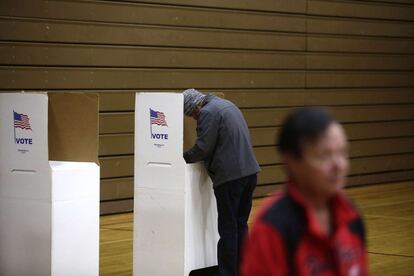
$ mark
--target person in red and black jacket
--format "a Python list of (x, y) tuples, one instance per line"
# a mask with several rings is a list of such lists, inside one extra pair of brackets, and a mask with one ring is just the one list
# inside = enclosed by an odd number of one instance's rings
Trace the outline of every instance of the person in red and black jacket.
[(278, 138), (279, 150), (285, 164), (285, 168), (289, 181), (284, 191), (273, 196), (266, 201), (257, 215), (249, 237), (245, 242), (240, 275), (247, 276), (276, 275), (335, 275), (360, 276), (369, 274), (368, 269), (364, 225), (361, 215), (342, 191), (348, 171), (347, 139), (343, 128), (325, 108), (308, 107), (297, 110), (286, 118)]

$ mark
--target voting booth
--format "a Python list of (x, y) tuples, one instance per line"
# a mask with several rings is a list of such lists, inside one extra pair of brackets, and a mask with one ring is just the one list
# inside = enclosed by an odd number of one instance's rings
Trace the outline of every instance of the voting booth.
[(211, 267), (217, 265), (217, 256), (216, 249), (219, 236), (217, 232), (217, 208), (211, 181), (201, 163), (191, 164), (186, 164), (183, 158), (184, 130), (183, 105), (183, 95), (178, 93), (136, 93), (135, 123), (135, 182), (134, 205), (134, 268), (134, 275), (184, 275), (188, 276), (192, 271)]
[(99, 170), (97, 155), (98, 101), (97, 95), (56, 93), (52, 94), (40, 93), (1, 93), (0, 98), (0, 270), (0, 275), (57, 275), (81, 275), (90, 276), (99, 274)]

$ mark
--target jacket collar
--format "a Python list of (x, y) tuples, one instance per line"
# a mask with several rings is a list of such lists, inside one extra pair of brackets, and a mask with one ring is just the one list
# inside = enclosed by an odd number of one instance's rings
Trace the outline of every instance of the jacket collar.
[(204, 101), (204, 105), (208, 104), (212, 99), (216, 97), (217, 96), (215, 96), (211, 94), (207, 94)]
[[(336, 231), (357, 217), (358, 217), (358, 213), (346, 197), (342, 191), (334, 195), (330, 201), (331, 211), (333, 222), (333, 231), (331, 236), (334, 236)], [(299, 191), (296, 184), (292, 181), (290, 181), (287, 186), (287, 193), (292, 199), (304, 212), (306, 219), (306, 224), (309, 231), (314, 234), (322, 238), (327, 238), (326, 234), (324, 234), (316, 218), (310, 205)]]

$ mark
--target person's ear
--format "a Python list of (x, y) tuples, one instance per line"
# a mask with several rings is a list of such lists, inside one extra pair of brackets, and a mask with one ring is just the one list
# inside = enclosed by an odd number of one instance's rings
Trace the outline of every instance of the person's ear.
[(282, 161), (286, 166), (294, 168), (300, 163), (301, 159), (300, 157), (293, 155), (295, 154), (287, 153), (283, 153), (282, 156)]
[(292, 158), (289, 154), (283, 153), (281, 153), (281, 155), (282, 163), (286, 165), (292, 163)]
[(199, 103), (195, 108), (194, 112), (197, 117), (198, 115), (199, 114), (202, 107)]

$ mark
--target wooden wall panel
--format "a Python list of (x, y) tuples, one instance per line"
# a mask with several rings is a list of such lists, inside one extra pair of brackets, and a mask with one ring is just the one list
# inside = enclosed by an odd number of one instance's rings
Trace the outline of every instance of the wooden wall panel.
[(373, 18), (377, 19), (400, 20), (414, 21), (413, 18), (414, 10), (414, 6), (410, 5), (404, 5), (397, 3), (400, 1), (392, 2), (398, 4), (391, 4), (378, 2), (360, 1), (355, 1), (347, 0), (349, 1), (327, 0), (308, 0), (308, 14), (313, 15), (335, 16), (342, 17), (351, 17), (371, 19)]
[[(363, 175), (349, 176), (347, 184), (348, 187), (352, 186), (365, 185), (375, 183), (379, 184), (380, 183), (389, 183), (403, 181), (412, 180), (414, 176), (414, 170), (405, 170), (401, 171), (393, 171), (389, 172), (375, 173)], [(284, 188), (285, 185), (281, 184), (271, 184), (267, 185), (261, 185), (257, 186), (254, 192), (254, 197), (263, 197), (267, 196)]]
[[(388, 155), (395, 154), (414, 153), (414, 137), (406, 137), (402, 138), (391, 138), (387, 139), (367, 140), (358, 140), (349, 142), (350, 150), (349, 154), (350, 158), (363, 157), (375, 156)], [(281, 164), (282, 162), (276, 146), (257, 146), (254, 148), (257, 159), (261, 165), (268, 165)]]
[[(233, 69), (238, 68), (255, 69), (259, 68), (276, 69), (305, 69), (306, 55), (300, 53), (290, 52), (285, 53), (235, 50), (219, 50), (167, 48), (119, 46), (98, 46), (69, 44), (25, 43), (20, 42), (14, 43), (0, 42), (0, 51), (4, 53), (0, 57), (0, 62), (11, 65), (22, 65), (39, 66), (43, 65), (56, 66), (103, 67), (160, 68), (196, 68), (203, 69), (212, 68)], [(399, 64), (399, 59), (395, 58), (389, 61)]]
[[(414, 93), (412, 88), (366, 88), (330, 89), (323, 88), (324, 89), (233, 89), (209, 90), (205, 92), (216, 92), (221, 91), (225, 98), (233, 102), (242, 108), (281, 107), (304, 105), (327, 105), (332, 106), (355, 105), (370, 105), (393, 104), (414, 104)], [(100, 94), (100, 109), (102, 112), (125, 111), (133, 111), (134, 107), (135, 95), (133, 91), (125, 92), (121, 91), (109, 91)]]
[(375, 53), (410, 54), (414, 54), (414, 40), (412, 39), (395, 38), (359, 37), (350, 36), (314, 35), (307, 37), (307, 50), (311, 52), (324, 52), (347, 53)]
[[(376, 106), (340, 107), (336, 107), (332, 108), (333, 113), (339, 121), (343, 123), (381, 121), (414, 120), (414, 105), (403, 106), (405, 105), (396, 106), (390, 105), (380, 107)], [(293, 108), (275, 108), (273, 109), (251, 109), (243, 110), (243, 115), (244, 115), (248, 125), (252, 127), (256, 127), (277, 126), (281, 124), (286, 115), (292, 112)]]
[(138, 91), (163, 91), (178, 92), (193, 86), (205, 92), (219, 93), (240, 107), (249, 125), (255, 152), (263, 170), (260, 174), (255, 196), (264, 196), (283, 187), (285, 179), (282, 162), (277, 152), (276, 137), (283, 118), (296, 107), (313, 105), (330, 107), (345, 128), (350, 142), (350, 155), (352, 168), (349, 178), (349, 185), (361, 185), (414, 179), (414, 18), (414, 0), (280, 0), (247, 1), (233, 0), (224, 1), (178, 0), (81, 1), (75, 0), (0, 0), (0, 91), (41, 90), (56, 92), (82, 91), (100, 93), (100, 108), (99, 147), (101, 167), (101, 213), (113, 213), (133, 210), (134, 93)]
[(347, 71), (335, 72), (329, 71), (331, 72), (312, 72), (307, 74), (307, 86), (311, 88), (313, 87), (318, 88), (327, 88), (336, 87), (340, 88), (355, 87), (414, 87), (414, 80), (412, 77), (412, 72), (363, 72), (351, 72)]
[(414, 23), (386, 21), (377, 20), (373, 21), (368, 21), (365, 19), (348, 19), (326, 18), (322, 19), (317, 17), (308, 19), (307, 31), (310, 33), (341, 35), (370, 36), (393, 37), (408, 37), (410, 38), (414, 37)]
[(71, 20), (101, 22), (155, 25), (170, 25), (175, 26), (219, 28), (233, 29), (279, 31), (292, 32), (300, 32), (304, 33), (306, 30), (306, 17), (302, 15), (295, 15), (281, 14), (276, 17), (268, 13), (261, 13), (245, 11), (234, 11), (226, 9), (202, 9), (195, 7), (172, 6), (156, 4), (137, 3), (114, 1), (46, 1), (4, 0), (0, 2), (0, 15), (19, 17), (42, 18), (65, 20)]
[[(182, 0), (178, 1), (174, 0), (148, 0), (145, 2), (152, 3), (173, 4), (187, 6), (192, 6), (214, 8), (228, 9), (243, 10), (253, 10), (257, 11), (274, 12), (300, 13), (305, 13), (307, 1), (305, 0), (295, 0), (297, 1), (285, 0), (276, 1), (270, 0), (263, 0), (259, 2), (255, 1), (241, 0), (230, 0), (226, 1), (214, 0), (207, 1), (199, 0)], [(135, 2), (139, 2), (141, 1), (135, 0), (131, 0)]]
[(168, 47), (174, 46), (179, 47), (194, 47), (236, 49), (293, 50), (305, 50), (306, 36), (297, 34), (271, 33), (262, 31), (243, 31), (223, 29), (200, 29), (180, 27), (166, 27), (143, 25), (139, 26), (127, 24), (89, 23), (85, 22), (36, 19), (28, 19), (0, 17), (0, 39), (15, 41), (46, 42), (73, 43), (102, 44), (132, 45), (147, 46), (156, 45)]
[(164, 69), (121, 69), (107, 68), (103, 69), (99, 68), (93, 69), (89, 68), (35, 67), (12, 67), (6, 66), (0, 68), (0, 86), (4, 89), (107, 89), (115, 87), (119, 89), (131, 89), (135, 87), (138, 89), (175, 89), (183, 87), (190, 87), (195, 86), (203, 88), (210, 88), (220, 86), (224, 88), (245, 87), (258, 87), (264, 88), (268, 87), (283, 88), (301, 88), (305, 87), (305, 73), (294, 71), (279, 71), (215, 70), (201, 70), (179, 69), (172, 70)]
[(386, 70), (414, 70), (414, 56), (410, 56), (398, 54), (369, 54), (371, 55), (363, 54), (329, 54), (323, 53), (319, 54), (315, 53), (307, 55), (306, 65), (308, 69), (319, 70), (325, 70), (329, 69), (340, 70), (379, 70), (377, 69)]
[(133, 178), (129, 178), (127, 177), (125, 178), (109, 179), (105, 179), (101, 181), (101, 200), (105, 201), (108, 200), (129, 199), (133, 197), (134, 193), (133, 184)]

